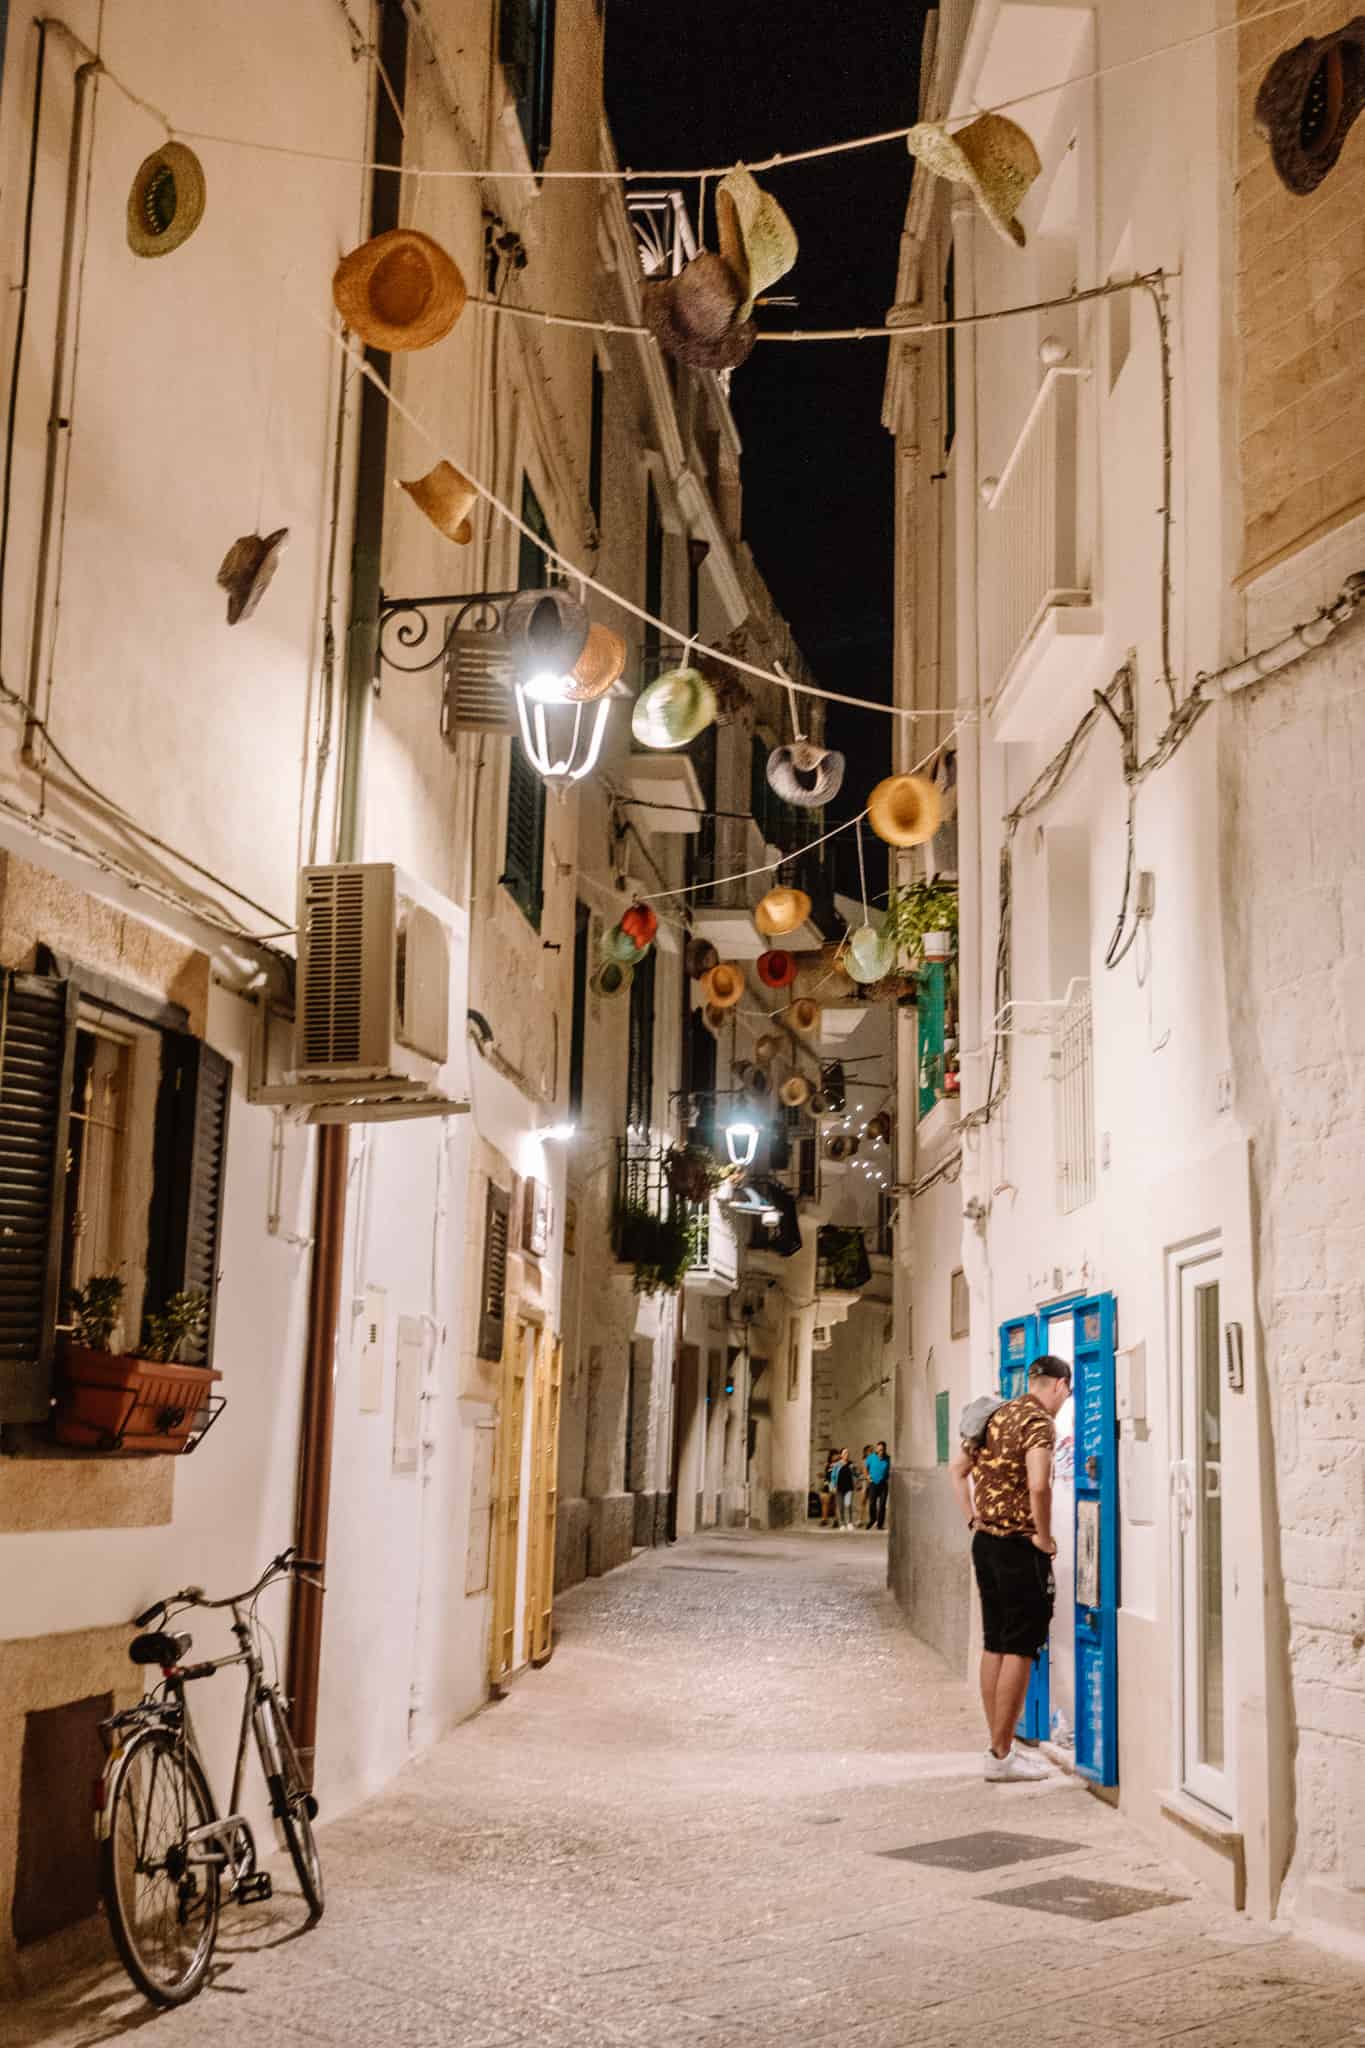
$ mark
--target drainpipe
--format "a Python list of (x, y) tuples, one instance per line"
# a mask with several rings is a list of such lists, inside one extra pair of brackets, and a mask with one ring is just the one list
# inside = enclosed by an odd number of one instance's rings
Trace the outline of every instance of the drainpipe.
[(44, 649), (55, 506), (62, 449), (72, 421), (63, 409), (68, 377), (69, 333), (74, 285), (74, 248), (87, 110), (86, 85), (103, 67), (92, 55), (78, 66), (74, 75), (74, 99), (68, 163), (59, 286), (53, 346), (53, 365), (47, 429), (46, 455), (39, 532), (32, 633), (26, 696), (27, 711), (23, 744), (23, 758), (31, 763), (38, 759), (38, 705)]
[[(300, 1554), (326, 1564), (335, 1397), (335, 1363), (339, 1336), (349, 1134), (345, 1124), (319, 1127), (311, 1270), (296, 1504), (295, 1543)], [(345, 861), (360, 857), (365, 762), (376, 665), (383, 515), (386, 490), (388, 409), (383, 394), (367, 379), (362, 380), (349, 620), (347, 629), (337, 859)], [(311, 1786), (315, 1770), (323, 1596), (315, 1585), (292, 1581), (288, 1629), (287, 1672), (291, 1730)], [(407, 70), (407, 23), (400, 0), (384, 0), (380, 21), (379, 58), (397, 107), (381, 84), (375, 93), (372, 160), (377, 164), (400, 164), (403, 150), (401, 115)], [(371, 174), (370, 233), (375, 235), (398, 225), (402, 180), (377, 170)], [(367, 349), (366, 358), (387, 382), (390, 366), (389, 354)]]
[(1365, 604), (1365, 570), (1349, 577), (1335, 600), (1312, 619), (1269, 647), (1233, 666), (1200, 678), (1197, 695), (1209, 701), (1232, 694), (1261, 681), (1323, 645)]

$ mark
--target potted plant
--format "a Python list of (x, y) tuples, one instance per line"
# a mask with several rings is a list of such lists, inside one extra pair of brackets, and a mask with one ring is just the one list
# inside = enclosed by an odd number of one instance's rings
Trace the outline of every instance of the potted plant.
[(173, 1293), (159, 1310), (146, 1314), (144, 1339), (137, 1354), (116, 1354), (111, 1347), (121, 1317), (124, 1282), (116, 1275), (95, 1275), (69, 1295), (72, 1328), (64, 1347), (54, 1425), (56, 1440), (64, 1445), (92, 1450), (176, 1454), (186, 1450), (211, 1421), (209, 1389), (221, 1376), (208, 1368), (180, 1362), (183, 1350), (202, 1333), (208, 1321), (208, 1298), (198, 1290)]
[(671, 1193), (679, 1199), (699, 1204), (705, 1203), (727, 1175), (707, 1147), (694, 1143), (681, 1147), (675, 1147), (669, 1154), (665, 1163), (665, 1173)]
[(619, 1259), (634, 1266), (634, 1288), (637, 1293), (676, 1292), (681, 1286), (685, 1272), (695, 1259), (696, 1227), (679, 1202), (673, 1206), (667, 1216), (659, 1216), (641, 1202), (618, 1203), (613, 1223)]
[(951, 957), (958, 927), (958, 893), (955, 884), (918, 880), (905, 889), (890, 892), (884, 931), (911, 955), (925, 962), (945, 961)]

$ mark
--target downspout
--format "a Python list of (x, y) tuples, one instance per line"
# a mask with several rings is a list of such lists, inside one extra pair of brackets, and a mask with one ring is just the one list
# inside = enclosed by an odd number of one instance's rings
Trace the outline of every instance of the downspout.
[(0, 624), (2, 628), (12, 502), (14, 442), (31, 269), (33, 223), (47, 43), (47, 23), (41, 19), (36, 23), (39, 39), (35, 66), (30, 145), (22, 244), (22, 270), (15, 291), (18, 299), (14, 348), (12, 360), (4, 462), (3, 509), (0, 513)]
[[(294, 1538), (299, 1553), (326, 1564), (348, 1162), (348, 1126), (340, 1124), (319, 1127), (311, 1267)], [(376, 665), (388, 426), (387, 400), (368, 378), (362, 381), (342, 733), (341, 786), (336, 853), (340, 861), (356, 860), (361, 852), (364, 773)], [(297, 1579), (292, 1582), (288, 1629), (287, 1670), (291, 1730), (311, 1786), (314, 1779), (324, 1596), (317, 1586)], [(399, 0), (382, 0), (379, 56), (398, 107), (384, 90), (375, 91), (372, 159), (375, 164), (401, 164), (403, 145), (401, 114), (407, 71), (407, 22)], [(371, 175), (370, 233), (374, 235), (398, 225), (402, 178), (376, 170)], [(389, 354), (367, 349), (366, 358), (387, 383), (390, 367)]]

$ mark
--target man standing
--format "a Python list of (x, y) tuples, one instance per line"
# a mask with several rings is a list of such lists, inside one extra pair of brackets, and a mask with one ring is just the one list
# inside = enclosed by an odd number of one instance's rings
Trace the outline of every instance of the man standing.
[(1071, 1392), (1071, 1371), (1066, 1362), (1046, 1354), (1031, 1364), (1027, 1393), (996, 1408), (977, 1441), (962, 1443), (950, 1467), (954, 1490), (972, 1535), (972, 1554), (984, 1621), (980, 1684), (989, 1735), (983, 1775), (993, 1783), (1047, 1778), (1046, 1765), (1017, 1751), (1013, 1733), (1025, 1701), (1032, 1667), (1047, 1642), (1054, 1592), (1051, 1560), (1057, 1551), (1051, 1528), (1054, 1419)]
[(885, 1440), (879, 1440), (866, 1459), (866, 1469), (868, 1481), (867, 1524), (868, 1529), (884, 1529), (886, 1524), (886, 1511), (889, 1486), (890, 1463)]

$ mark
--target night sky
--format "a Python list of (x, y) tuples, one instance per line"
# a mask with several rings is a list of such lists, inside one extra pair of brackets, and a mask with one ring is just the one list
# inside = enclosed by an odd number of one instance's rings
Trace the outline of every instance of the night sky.
[[(606, 97), (620, 161), (633, 165), (726, 164), (909, 124), (916, 116), (918, 58), (927, 0), (674, 0), (606, 0)], [(880, 421), (887, 344), (875, 341), (759, 347), (732, 377), (731, 400), (743, 442), (744, 533), (817, 678), (829, 688), (888, 702), (891, 690), (893, 564), (893, 443)], [(799, 298), (797, 309), (759, 309), (759, 324), (809, 327), (881, 324), (892, 301), (911, 163), (902, 143), (759, 174), (792, 218), (800, 241), (799, 263), (775, 290)], [(845, 786), (829, 820), (861, 810), (870, 785), (890, 768), (890, 720), (829, 707), (828, 737), (850, 757)], [(841, 842), (840, 886), (857, 888), (851, 835)]]

